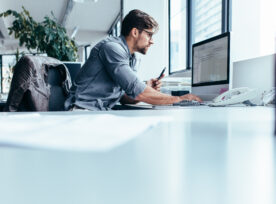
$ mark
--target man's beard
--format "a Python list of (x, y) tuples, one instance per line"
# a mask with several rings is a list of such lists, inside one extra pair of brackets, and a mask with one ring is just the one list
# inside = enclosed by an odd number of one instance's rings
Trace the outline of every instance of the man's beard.
[(147, 51), (147, 47), (143, 47), (145, 48), (138, 48), (137, 51), (138, 52), (145, 55)]
[(138, 45), (138, 41), (141, 39), (139, 38), (136, 42), (135, 46), (137, 51), (138, 52), (145, 55), (147, 53), (148, 47), (149, 46), (141, 47), (139, 49)]

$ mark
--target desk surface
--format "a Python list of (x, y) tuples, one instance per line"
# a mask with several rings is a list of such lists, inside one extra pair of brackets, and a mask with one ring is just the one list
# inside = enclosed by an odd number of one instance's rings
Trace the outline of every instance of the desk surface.
[[(71, 204), (86, 204), (90, 203), (105, 204), (109, 203), (128, 204), (185, 204), (239, 204), (244, 203), (257, 204), (275, 204), (276, 180), (276, 139), (273, 135), (274, 125), (274, 108), (255, 107), (241, 108), (218, 108), (188, 107), (184, 109), (172, 110), (112, 111), (111, 114), (130, 117), (139, 116), (157, 116), (170, 115), (176, 120), (170, 122), (165, 122), (160, 124), (132, 140), (107, 152), (75, 152), (47, 150), (36, 150), (24, 148), (6, 147), (0, 147), (0, 203), (11, 204), (19, 203), (36, 204), (62, 203)], [(75, 114), (80, 116), (86, 114), (102, 114), (98, 112), (89, 112), (71, 113), (66, 112), (62, 113), (40, 113), (43, 114)]]

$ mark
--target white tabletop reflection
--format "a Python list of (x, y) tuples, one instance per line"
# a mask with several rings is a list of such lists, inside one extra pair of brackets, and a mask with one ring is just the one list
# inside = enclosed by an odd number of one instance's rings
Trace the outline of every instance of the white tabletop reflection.
[[(110, 114), (132, 118), (138, 116), (171, 116), (174, 120), (163, 122), (125, 143), (105, 152), (89, 151), (80, 152), (55, 150), (22, 148), (4, 145), (0, 147), (0, 203), (12, 204), (19, 203), (35, 204), (64, 203), (68, 204), (81, 203), (86, 204), (90, 203), (105, 204), (110, 203), (155, 204), (239, 204), (243, 203), (258, 204), (275, 204), (276, 180), (276, 138), (273, 134), (274, 128), (274, 108), (260, 107), (234, 107), (224, 108), (188, 107), (183, 109), (175, 110), (111, 111)], [(88, 114), (102, 114), (98, 112), (80, 112), (78, 113), (39, 113), (42, 115), (64, 115), (73, 114), (81, 116)]]

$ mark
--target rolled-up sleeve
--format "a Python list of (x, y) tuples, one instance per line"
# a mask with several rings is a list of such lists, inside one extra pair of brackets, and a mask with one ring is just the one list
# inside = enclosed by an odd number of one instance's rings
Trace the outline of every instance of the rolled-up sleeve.
[(99, 56), (106, 70), (112, 79), (124, 90), (127, 95), (133, 98), (136, 98), (139, 94), (143, 92), (146, 87), (144, 83), (140, 81), (134, 72), (129, 65), (129, 58), (128, 54), (124, 49), (123, 47), (116, 43), (110, 42), (109, 43), (105, 43), (101, 48), (99, 54)]

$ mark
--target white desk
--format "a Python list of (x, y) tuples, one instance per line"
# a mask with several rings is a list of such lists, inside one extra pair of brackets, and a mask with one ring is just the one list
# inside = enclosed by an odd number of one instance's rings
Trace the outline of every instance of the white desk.
[[(245, 108), (212, 108), (193, 107), (177, 110), (115, 111), (111, 114), (133, 117), (133, 116), (170, 115), (175, 118), (175, 122), (167, 122), (161, 124), (130, 141), (105, 153), (95, 152), (78, 152), (35, 150), (11, 147), (0, 147), (0, 203), (7, 204), (62, 204), (107, 204), (111, 203), (120, 204), (230, 204), (276, 204), (276, 178), (276, 139), (273, 135), (274, 125), (274, 108), (251, 107)], [(45, 114), (80, 114), (102, 114), (98, 112), (83, 113), (41, 113)]]

